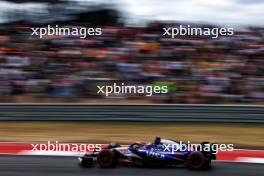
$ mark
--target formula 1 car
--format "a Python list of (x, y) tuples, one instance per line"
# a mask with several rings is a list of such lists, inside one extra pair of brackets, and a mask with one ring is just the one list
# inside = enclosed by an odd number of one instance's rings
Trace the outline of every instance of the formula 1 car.
[[(78, 158), (82, 167), (90, 167), (97, 163), (100, 167), (105, 168), (115, 167), (119, 164), (128, 164), (136, 166), (159, 166), (172, 167), (182, 165), (186, 166), (190, 169), (195, 170), (199, 170), (208, 168), (211, 164), (211, 160), (217, 159), (212, 148), (213, 144), (208, 142), (204, 142), (199, 145), (195, 148), (182, 147), (183, 145), (187, 146), (187, 144), (178, 141), (163, 139), (156, 137), (154, 143), (137, 142), (128, 146), (121, 146), (116, 143), (112, 143), (105, 148), (99, 151), (95, 151)], [(207, 145), (207, 151), (205, 149)]]
[[(95, 151), (78, 158), (82, 167), (91, 167), (96, 162), (100, 167), (105, 168), (114, 167), (120, 164), (130, 164), (136, 166), (145, 166), (172, 167), (182, 165), (184, 165), (193, 170), (199, 170), (208, 168), (211, 164), (211, 160), (217, 159), (212, 149), (212, 144), (208, 142), (204, 142), (200, 144), (200, 149), (199, 147), (194, 150), (193, 148), (181, 148), (184, 144), (178, 141), (163, 139), (156, 137), (155, 142), (151, 143), (137, 142), (128, 146), (121, 146), (116, 143), (111, 143), (108, 147), (101, 150), (97, 152)], [(205, 145), (211, 149), (209, 150), (204, 150)]]

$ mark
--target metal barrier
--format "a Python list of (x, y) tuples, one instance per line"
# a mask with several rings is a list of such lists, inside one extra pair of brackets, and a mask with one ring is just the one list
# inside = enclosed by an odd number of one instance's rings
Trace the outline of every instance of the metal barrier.
[(264, 106), (231, 105), (184, 105), (180, 104), (168, 105), (100, 105), (78, 104), (0, 104), (0, 120), (75, 120), (108, 121), (171, 121), (188, 122), (192, 121), (197, 122), (239, 122), (260, 123), (264, 123)]

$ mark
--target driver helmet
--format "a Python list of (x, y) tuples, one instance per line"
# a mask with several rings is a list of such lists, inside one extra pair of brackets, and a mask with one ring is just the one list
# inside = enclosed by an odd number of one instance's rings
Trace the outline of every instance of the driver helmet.
[(153, 142), (157, 145), (159, 145), (161, 143), (161, 139), (158, 135), (155, 139), (155, 142)]

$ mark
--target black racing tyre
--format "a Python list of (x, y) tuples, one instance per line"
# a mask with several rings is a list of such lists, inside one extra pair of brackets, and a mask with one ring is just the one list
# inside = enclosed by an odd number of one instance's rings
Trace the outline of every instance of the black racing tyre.
[(101, 150), (97, 156), (97, 162), (100, 167), (104, 168), (108, 168), (117, 166), (118, 162), (118, 157), (115, 152), (109, 149), (105, 149)]
[(195, 151), (191, 153), (190, 153), (188, 157), (187, 158), (187, 167), (192, 170), (199, 170), (204, 169), (206, 162), (206, 161), (205, 157), (203, 153), (199, 151)]

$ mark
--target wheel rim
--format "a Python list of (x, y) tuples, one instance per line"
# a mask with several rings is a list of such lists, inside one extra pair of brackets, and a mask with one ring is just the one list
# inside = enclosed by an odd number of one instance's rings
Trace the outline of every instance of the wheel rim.
[(202, 158), (198, 155), (194, 155), (192, 159), (192, 165), (196, 167), (200, 166), (202, 162)]
[(98, 163), (102, 166), (107, 166), (111, 165), (111, 164), (113, 160), (112, 152), (108, 151), (101, 151), (103, 152), (99, 153), (98, 159)]
[(205, 160), (204, 162), (204, 158), (203, 154), (199, 153), (194, 153), (190, 155), (188, 159), (188, 166), (189, 164), (190, 168), (195, 169), (201, 169), (203, 167)]

